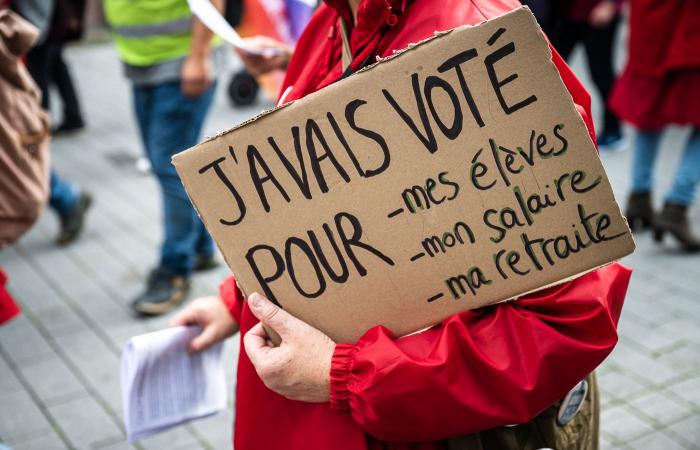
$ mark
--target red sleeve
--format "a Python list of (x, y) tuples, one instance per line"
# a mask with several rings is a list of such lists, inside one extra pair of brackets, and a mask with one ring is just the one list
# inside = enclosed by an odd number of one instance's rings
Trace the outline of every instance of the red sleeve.
[(582, 117), (587, 127), (593, 143), (597, 146), (594, 123), (593, 124), (591, 109), (591, 100), (590, 95), (577, 77), (551, 44), (549, 46), (552, 53), (552, 61), (557, 69), (565, 85), (571, 96), (577, 110)]
[(338, 344), (333, 357), (331, 373), (331, 407), (349, 412), (362, 429), (382, 441), (429, 441), (476, 432), (498, 426), (527, 422), (557, 400), (595, 368), (611, 352), (617, 341), (616, 327), (631, 272), (620, 264), (614, 263), (565, 284), (510, 302), (458, 314), (428, 330), (396, 340), (384, 327), (376, 327), (369, 331), (355, 344)]
[(0, 325), (5, 324), (19, 315), (21, 311), (19, 307), (14, 300), (5, 286), (8, 280), (8, 278), (2, 267), (0, 267)]
[(220, 297), (223, 302), (236, 322), (240, 325), (240, 318), (245, 298), (238, 287), (234, 276), (232, 275), (224, 280), (220, 285), (219, 289)]

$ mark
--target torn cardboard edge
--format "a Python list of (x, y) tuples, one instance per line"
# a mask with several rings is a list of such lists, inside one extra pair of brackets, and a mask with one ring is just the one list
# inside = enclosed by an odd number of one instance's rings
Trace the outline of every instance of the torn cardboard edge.
[[(457, 30), (476, 27), (491, 20), (511, 14), (519, 10), (526, 10), (532, 14), (529, 6), (523, 6), (491, 19), (486, 19), (474, 25), (464, 25), (448, 30), (437, 30), (433, 32), (433, 35), (415, 43), (409, 43), (404, 49), (393, 50), (393, 54), (383, 57), (377, 56), (376, 62), (362, 68), (349, 76), (353, 77), (369, 71), (381, 64), (400, 56), (407, 51), (412, 50), (433, 40), (449, 34)], [(315, 95), (325, 89), (334, 85), (332, 84), (323, 88), (297, 100), (293, 100), (288, 102), (263, 111), (225, 130), (223, 130), (212, 136), (207, 136), (200, 144), (184, 151), (195, 151), (198, 146), (221, 137), (232, 132), (242, 128), (259, 119), (284, 108), (292, 106), (296, 102), (303, 99), (311, 99)], [(551, 62), (551, 49), (549, 58)], [(174, 160), (175, 154), (170, 160)], [(540, 33), (544, 34), (540, 28)]]

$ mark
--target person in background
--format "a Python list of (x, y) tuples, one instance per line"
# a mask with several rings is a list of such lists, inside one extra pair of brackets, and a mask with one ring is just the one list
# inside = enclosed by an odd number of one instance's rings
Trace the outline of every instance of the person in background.
[[(50, 183), (49, 206), (58, 215), (60, 228), (55, 242), (59, 245), (67, 245), (76, 240), (82, 232), (87, 212), (92, 203), (92, 195), (76, 184), (62, 178), (53, 167), (50, 172)], [(11, 8), (39, 29), (38, 45), (46, 45), (41, 43), (52, 23), (52, 12), (55, 6), (53, 0), (39, 0), (31, 2), (20, 1), (8, 2)], [(41, 90), (41, 104), (44, 109), (48, 109), (48, 99), (49, 95), (46, 75), (41, 64), (36, 64), (34, 72), (28, 67), (30, 73)], [(34, 46), (28, 53), (32, 53)]]
[(52, 11), (48, 27), (41, 41), (27, 54), (26, 61), (27, 67), (42, 91), (42, 106), (48, 111), (50, 98), (49, 87), (54, 84), (57, 89), (63, 104), (63, 115), (60, 124), (52, 129), (52, 134), (56, 135), (80, 130), (84, 128), (84, 121), (79, 101), (68, 66), (63, 57), (63, 48), (65, 43), (78, 40), (83, 36), (83, 17), (85, 6), (84, 0), (55, 0), (50, 7)]
[(605, 106), (602, 130), (596, 138), (600, 150), (617, 150), (624, 144), (620, 123), (616, 115), (607, 105), (610, 93), (615, 80), (613, 61), (614, 38), (620, 19), (620, 4), (622, 0), (569, 0), (550, 2), (550, 12), (549, 27), (551, 27), (550, 38), (553, 45), (566, 61), (578, 42), (583, 44), (591, 76)]
[[(597, 450), (598, 446), (598, 403), (594, 369), (610, 353), (617, 340), (616, 327), (631, 272), (616, 262), (568, 282), (504, 303), (456, 314), (430, 329), (398, 339), (382, 326), (370, 329), (356, 342), (334, 342), (320, 331), (295, 318), (256, 293), (246, 299), (231, 276), (222, 283), (219, 296), (195, 300), (175, 316), (170, 325), (197, 324), (203, 331), (190, 342), (190, 350), (199, 351), (240, 331), (242, 342), (237, 371), (234, 446), (236, 450), (272, 449), (405, 450), (469, 449), (474, 450), (532, 450), (542, 448)], [(521, 6), (516, 0), (327, 0), (317, 9), (291, 56), (278, 44), (263, 40), (250, 41), (280, 49), (271, 56), (241, 55), (252, 74), (287, 67), (280, 103), (297, 100), (330, 85), (370, 63), (441, 31), (465, 24), (474, 25)], [(565, 63), (554, 51), (552, 59), (590, 131), (590, 97)], [(271, 344), (262, 324), (278, 332), (283, 342), (277, 348)]]
[(527, 6), (531, 11), (547, 36), (551, 35), (551, 21), (553, 17), (552, 11), (552, 5), (550, 4), (550, 0), (521, 0), (522, 5)]
[[(700, 177), (700, 32), (700, 3), (696, 0), (630, 0), (630, 15), (629, 59), (626, 68), (615, 86), (610, 102), (611, 107), (622, 119), (637, 127), (632, 165), (632, 185), (626, 213), (628, 221), (633, 229), (653, 227), (655, 240), (661, 242), (665, 233), (669, 233), (678, 240), (684, 250), (692, 252), (700, 251), (700, 239), (693, 234), (688, 219), (688, 208), (692, 205)], [(691, 129), (689, 138), (677, 169), (671, 189), (667, 194), (661, 213), (655, 217), (652, 205), (652, 193), (654, 188), (653, 171), (664, 129), (671, 125), (689, 125)]]
[[(214, 75), (224, 55), (212, 45), (212, 33), (193, 17), (186, 0), (160, 0), (156, 2), (142, 1), (104, 0), (105, 16), (112, 30), (118, 54), (123, 63), (126, 76), (132, 82), (134, 107), (142, 142), (152, 170), (159, 183), (163, 198), (163, 228), (164, 236), (158, 265), (149, 275), (145, 290), (132, 303), (132, 307), (138, 314), (153, 315), (165, 313), (180, 304), (189, 291), (189, 279), (193, 270), (203, 270), (216, 266), (213, 242), (192, 206), (171, 161), (173, 155), (198, 143), (205, 117), (213, 100), (215, 86)], [(224, 0), (214, 0), (215, 5), (220, 11)]]
[[(20, 59), (31, 47), (38, 35), (38, 30), (15, 13), (6, 9), (4, 2), (0, 0), (0, 103), (3, 107), (0, 111), (0, 186), (0, 251), (17, 240), (34, 224), (44, 209), (47, 200), (49, 163), (48, 146), (48, 115), (39, 107), (40, 94)], [(21, 310), (7, 288), (8, 275), (0, 265), (0, 327), (20, 315)]]

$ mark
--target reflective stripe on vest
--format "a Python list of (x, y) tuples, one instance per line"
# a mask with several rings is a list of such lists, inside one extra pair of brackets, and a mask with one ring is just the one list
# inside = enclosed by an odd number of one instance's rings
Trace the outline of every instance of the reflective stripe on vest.
[(112, 29), (123, 38), (141, 38), (166, 35), (190, 33), (192, 26), (193, 19), (190, 17), (183, 19), (159, 24), (129, 25), (117, 26)]

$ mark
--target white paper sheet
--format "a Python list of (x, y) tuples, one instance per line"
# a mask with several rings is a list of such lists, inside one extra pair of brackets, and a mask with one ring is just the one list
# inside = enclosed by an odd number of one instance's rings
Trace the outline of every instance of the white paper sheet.
[(279, 53), (280, 49), (270, 48), (261, 49), (249, 46), (245, 41), (224, 18), (209, 0), (187, 0), (192, 13), (208, 28), (223, 39), (238, 49), (251, 54), (263, 55), (269, 57), (273, 56)]
[(202, 352), (187, 354), (187, 344), (201, 330), (196, 327), (175, 327), (133, 337), (128, 342), (123, 352), (121, 364), (121, 383), (125, 425), (129, 441), (133, 442), (168, 429), (194, 419), (218, 413), (226, 408), (227, 392), (222, 358), (223, 342)]

